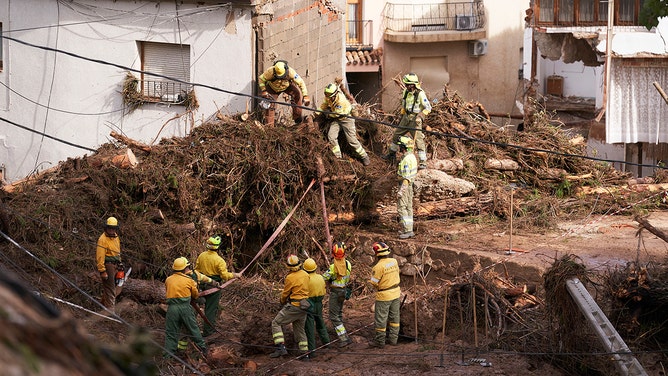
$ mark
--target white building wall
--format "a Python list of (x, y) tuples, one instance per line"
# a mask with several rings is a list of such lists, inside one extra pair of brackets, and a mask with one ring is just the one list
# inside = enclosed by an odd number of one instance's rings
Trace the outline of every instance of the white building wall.
[[(150, 144), (166, 137), (184, 135), (219, 110), (224, 113), (244, 111), (253, 87), (253, 41), (250, 9), (230, 7), (209, 2), (196, 4), (145, 1), (103, 0), (78, 0), (74, 3), (51, 0), (0, 0), (0, 19), (4, 36), (38, 46), (65, 51), (99, 61), (94, 62), (5, 39), (3, 43), (3, 67), (0, 78), (0, 117), (16, 124), (0, 120), (0, 163), (4, 164), (6, 172), (5, 179), (11, 182), (55, 165), (63, 160), (88, 154), (110, 140), (109, 134), (113, 130), (141, 142)], [(226, 91), (195, 86), (199, 108), (189, 115), (182, 105), (146, 104), (129, 114), (125, 113), (121, 91), (127, 68), (141, 70), (138, 41), (190, 44), (191, 82)], [(57, 138), (82, 147), (66, 145), (51, 138)]]

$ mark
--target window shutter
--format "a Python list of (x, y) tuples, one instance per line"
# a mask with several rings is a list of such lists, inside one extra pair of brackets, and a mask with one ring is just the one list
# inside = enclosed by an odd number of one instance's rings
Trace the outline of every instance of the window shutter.
[[(187, 82), (190, 82), (190, 45), (185, 45), (150, 42), (143, 42), (143, 70), (147, 72), (153, 73)], [(143, 74), (142, 82), (143, 95), (150, 97), (159, 98), (164, 101), (175, 102), (179, 101), (177, 96), (186, 94), (189, 90), (189, 85), (169, 80), (163, 77), (154, 76), (149, 74)]]

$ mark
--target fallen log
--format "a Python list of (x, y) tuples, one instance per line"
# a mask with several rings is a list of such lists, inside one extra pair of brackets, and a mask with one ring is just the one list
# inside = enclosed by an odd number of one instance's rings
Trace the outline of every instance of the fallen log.
[(141, 143), (138, 142), (120, 134), (114, 131), (110, 132), (110, 136), (114, 138), (128, 146), (150, 153), (151, 151), (151, 147), (145, 144)]
[(496, 159), (490, 158), (485, 161), (484, 167), (485, 169), (506, 170), (519, 170), (519, 164), (515, 161), (511, 159)]
[(150, 281), (146, 280), (129, 278), (124, 284), (119, 296), (127, 297), (137, 302), (146, 304), (150, 303), (155, 304), (165, 301), (166, 292), (164, 283), (159, 281)]
[(105, 163), (110, 163), (119, 168), (124, 169), (133, 168), (138, 165), (138, 161), (136, 157), (130, 148), (127, 148), (121, 153), (111, 157), (107, 156), (104, 157), (97, 155), (92, 156), (88, 158), (88, 162), (89, 166), (96, 168), (101, 168)]
[(434, 159), (428, 161), (428, 168), (440, 170), (446, 172), (452, 172), (462, 170), (464, 166), (463, 164), (463, 160), (458, 158), (451, 159)]
[(644, 228), (651, 232), (651, 233), (655, 235), (666, 242), (668, 242), (668, 235), (653, 226), (648, 222), (646, 217), (642, 217), (638, 215), (636, 215), (633, 219), (641, 225), (641, 227), (638, 231), (638, 233)]

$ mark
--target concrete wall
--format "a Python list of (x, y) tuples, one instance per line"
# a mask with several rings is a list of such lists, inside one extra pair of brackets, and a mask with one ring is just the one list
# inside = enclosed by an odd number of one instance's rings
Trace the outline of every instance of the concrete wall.
[(515, 97), (522, 94), (522, 82), (517, 76), (522, 64), (522, 54), (525, 10), (530, 6), (528, 0), (486, 0), (485, 6), (488, 47), (487, 54), (477, 57), (469, 56), (468, 41), (458, 41), (427, 43), (384, 43), (383, 78), (385, 89), (382, 96), (383, 108), (387, 111), (394, 110), (399, 103), (400, 95), (398, 87), (391, 83), (393, 79), (411, 71), (417, 74), (422, 82), (422, 86), (431, 99), (442, 97), (443, 85), (449, 81), (449, 89), (457, 91), (466, 101), (477, 101), (483, 104), (489, 113), (520, 114), (515, 105)]
[[(55, 165), (63, 160), (88, 154), (110, 140), (109, 133), (114, 130), (140, 142), (148, 143), (165, 137), (182, 136), (220, 109), (224, 113), (244, 112), (248, 97), (253, 91), (253, 39), (250, 7), (221, 5), (211, 1), (171, 2), (108, 0), (80, 0), (71, 3), (54, 0), (0, 0), (0, 19), (3, 35), (36, 45), (65, 51), (117, 65), (113, 66), (81, 59), (8, 40), (3, 41), (3, 69), (0, 75), (0, 117), (13, 123), (0, 120), (0, 162), (6, 170), (5, 179), (11, 182)], [(176, 115), (186, 112), (184, 105), (148, 104), (126, 115), (120, 92), (127, 72), (123, 67), (141, 69), (138, 41), (190, 44), (191, 81), (227, 91), (223, 92), (202, 87), (194, 87), (200, 107), (190, 115), (171, 120)], [(78, 146), (67, 145), (52, 138), (57, 138)]]
[(344, 17), (345, 1), (335, 1), (326, 6), (319, 0), (283, 0), (264, 4), (264, 15), (258, 21), (258, 75), (271, 66), (277, 60), (286, 60), (304, 79), (313, 103), (319, 104), (325, 86), (337, 77), (342, 77), (344, 72), (345, 38)]

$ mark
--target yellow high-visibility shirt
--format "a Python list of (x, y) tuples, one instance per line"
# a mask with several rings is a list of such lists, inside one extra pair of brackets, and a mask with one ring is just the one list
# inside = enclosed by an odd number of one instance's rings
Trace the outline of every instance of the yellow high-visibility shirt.
[(196, 282), (189, 276), (181, 272), (175, 272), (165, 280), (166, 294), (166, 299), (185, 298), (197, 299), (199, 295)]
[(307, 272), (301, 269), (290, 273), (286, 276), (284, 288), (280, 300), (281, 304), (286, 304), (289, 300), (292, 305), (299, 307), (299, 300), (306, 299), (309, 297), (309, 276)]
[(121, 237), (117, 236), (113, 238), (107, 236), (104, 232), (99, 238), (97, 243), (96, 252), (96, 263), (98, 271), (101, 273), (106, 271), (105, 262), (105, 257), (116, 257), (120, 262), (120, 254), (121, 250), (120, 245), (120, 238)]
[(372, 269), (372, 275), (370, 282), (376, 289), (376, 300), (381, 301), (389, 301), (401, 297), (401, 290), (399, 286), (400, 280), (400, 271), (397, 260), (391, 257), (387, 257), (379, 259)]
[(309, 277), (309, 297), (318, 297), (326, 295), (326, 286), (324, 278), (319, 274), (315, 272), (308, 273)]
[(217, 277), (224, 281), (231, 280), (234, 276), (234, 274), (228, 271), (226, 263), (222, 257), (218, 254), (216, 250), (208, 250), (201, 253), (196, 260), (195, 270), (209, 277)]

